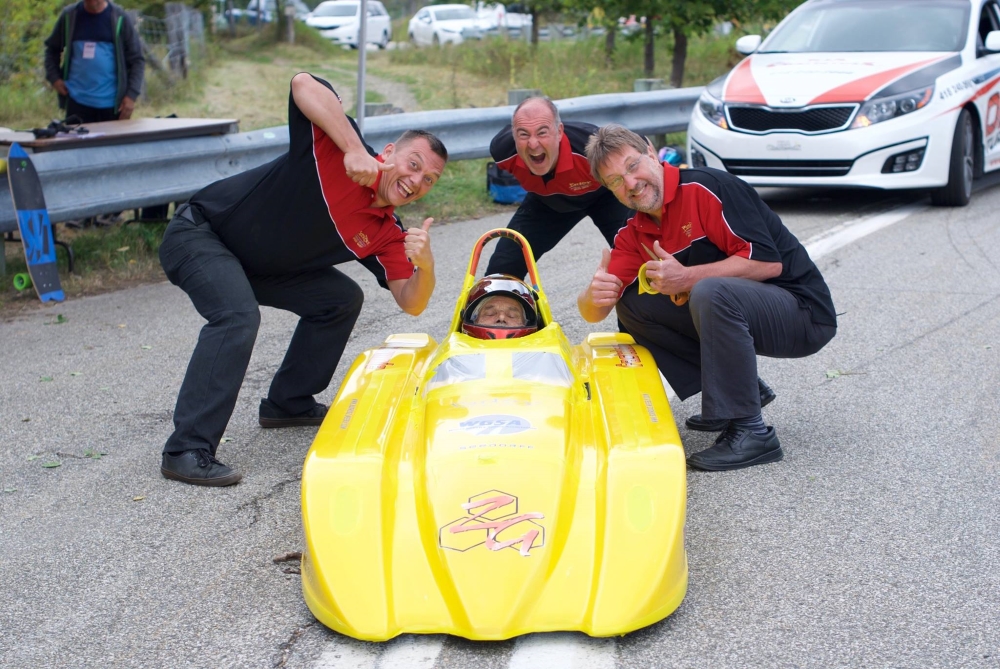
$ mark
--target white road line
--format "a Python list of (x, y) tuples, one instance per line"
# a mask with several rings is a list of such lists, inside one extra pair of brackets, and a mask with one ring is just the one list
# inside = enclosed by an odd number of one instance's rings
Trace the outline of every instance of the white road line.
[(312, 665), (312, 669), (431, 669), (442, 649), (446, 637), (442, 635), (404, 635), (382, 644), (375, 644), (342, 637), (330, 643), (317, 661)]
[[(313, 666), (313, 669), (431, 669), (441, 651), (446, 636), (403, 635), (381, 647), (345, 638), (332, 643)], [(579, 633), (528, 634), (517, 639), (514, 651), (507, 669), (609, 669), (615, 666), (616, 640), (591, 638)], [(849, 220), (802, 242), (814, 261), (851, 243), (901, 221), (927, 207), (921, 204), (909, 204), (874, 216)], [(661, 374), (664, 387), (670, 400), (676, 399), (676, 395)]]
[(508, 669), (611, 669), (615, 666), (616, 645), (614, 639), (606, 638), (590, 638), (581, 633), (561, 633), (531, 634), (517, 638), (514, 652), (508, 664)]
[(803, 244), (814, 261), (857, 240), (901, 221), (913, 214), (926, 209), (926, 205), (918, 204), (907, 204), (895, 209), (874, 216), (848, 221), (812, 237)]

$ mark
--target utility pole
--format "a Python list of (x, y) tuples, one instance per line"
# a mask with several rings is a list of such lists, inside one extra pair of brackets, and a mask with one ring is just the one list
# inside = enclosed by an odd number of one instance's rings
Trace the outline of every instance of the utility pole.
[(360, 19), (357, 48), (359, 52), (358, 63), (358, 79), (356, 105), (356, 120), (358, 127), (363, 133), (364, 129), (365, 103), (365, 82), (366, 60), (367, 28), (367, 0), (360, 0)]

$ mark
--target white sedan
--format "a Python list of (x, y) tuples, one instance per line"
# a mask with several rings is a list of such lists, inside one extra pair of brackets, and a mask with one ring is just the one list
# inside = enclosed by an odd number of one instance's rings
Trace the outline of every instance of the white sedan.
[(790, 13), (763, 42), (755, 34), (741, 38), (735, 48), (748, 56), (729, 73), (708, 85), (692, 114), (688, 134), (689, 163), (726, 170), (757, 186), (840, 186), (929, 190), (934, 205), (963, 206), (970, 200), (973, 178), (1000, 168), (1000, 6), (999, 0), (809, 0)]
[[(360, 28), (360, 0), (327, 0), (319, 4), (307, 17), (306, 24), (318, 30), (322, 36), (339, 44), (356, 48), (358, 44)], [(385, 8), (379, 0), (367, 0), (366, 43), (376, 45), (380, 48), (386, 48), (391, 38), (391, 20)]]
[(485, 29), (484, 20), (479, 18), (471, 6), (462, 4), (429, 5), (419, 10), (409, 22), (408, 35), (411, 42), (417, 45), (442, 45), (447, 43), (458, 44), (467, 39), (482, 39)]

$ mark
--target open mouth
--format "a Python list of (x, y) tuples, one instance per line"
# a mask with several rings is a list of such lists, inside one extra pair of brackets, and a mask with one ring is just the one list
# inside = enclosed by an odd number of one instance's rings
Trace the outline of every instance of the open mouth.
[(540, 166), (544, 164), (546, 160), (546, 153), (535, 155), (529, 154), (529, 159), (531, 163), (537, 166)]
[(406, 199), (412, 196), (413, 192), (406, 184), (401, 181), (397, 181), (396, 184), (397, 191), (399, 192), (404, 199)]

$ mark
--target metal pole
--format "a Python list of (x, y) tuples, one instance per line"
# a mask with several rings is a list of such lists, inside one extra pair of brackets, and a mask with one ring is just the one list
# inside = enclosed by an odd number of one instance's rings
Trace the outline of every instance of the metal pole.
[(360, 21), (358, 37), (358, 49), (359, 53), (358, 62), (358, 75), (356, 111), (356, 120), (358, 127), (363, 133), (364, 129), (365, 103), (365, 85), (367, 30), (367, 0), (360, 0)]

